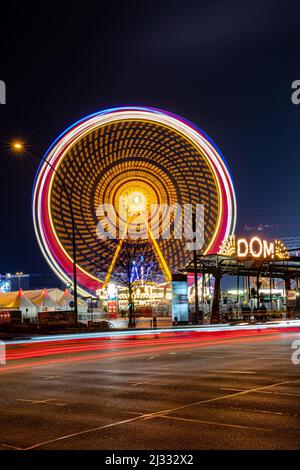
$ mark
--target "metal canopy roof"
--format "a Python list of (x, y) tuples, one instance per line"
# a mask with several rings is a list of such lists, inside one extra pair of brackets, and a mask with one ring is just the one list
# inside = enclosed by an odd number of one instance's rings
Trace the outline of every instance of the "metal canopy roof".
[[(285, 278), (287, 276), (294, 278), (300, 275), (300, 257), (291, 256), (287, 259), (265, 259), (249, 257), (242, 258), (217, 254), (211, 254), (207, 255), (197, 255), (197, 271), (200, 273), (210, 274), (215, 275), (217, 271), (222, 276), (228, 275), (251, 276), (257, 276), (258, 274), (263, 277)], [(185, 268), (185, 272), (194, 272), (194, 263), (191, 259)]]

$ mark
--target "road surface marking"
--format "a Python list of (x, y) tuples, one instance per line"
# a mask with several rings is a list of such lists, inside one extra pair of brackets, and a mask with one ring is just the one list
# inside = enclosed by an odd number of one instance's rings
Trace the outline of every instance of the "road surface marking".
[(159, 382), (153, 381), (140, 381), (142, 382), (138, 382), (130, 384), (131, 387), (145, 384), (157, 385), (160, 386), (160, 385), (167, 386), (171, 384)]
[(233, 388), (225, 387), (221, 387), (221, 390), (234, 391), (235, 391), (239, 392), (249, 390), (247, 389)]
[[(292, 414), (288, 413), (278, 412), (266, 410), (252, 409), (235, 406), (230, 406), (225, 409), (236, 410), (238, 410), (248, 412), (246, 411), (252, 412), (263, 413), (267, 414), (284, 415), (288, 415), (290, 416)], [(218, 410), (220, 408), (212, 406), (211, 408)]]
[(291, 414), (281, 412), (277, 412), (273, 411), (265, 410), (251, 409), (239, 407), (229, 407), (229, 409), (244, 411), (246, 411), (266, 414), (283, 415), (289, 415)]
[(246, 371), (230, 370), (209, 370), (208, 372), (226, 373), (239, 374), (257, 374), (257, 372), (253, 371)]
[(146, 415), (140, 419), (148, 419), (153, 416), (163, 414), (170, 413), (174, 411), (185, 409), (189, 407), (217, 401), (242, 395), (247, 395), (245, 394), (256, 392), (278, 386), (292, 383), (300, 381), (300, 379), (296, 379), (294, 380), (280, 382), (273, 384), (265, 386), (257, 387), (256, 388), (243, 390), (236, 393), (231, 394), (204, 400), (203, 400), (185, 405), (183, 405), (170, 409), (159, 412), (152, 413), (148, 415)]
[[(300, 395), (300, 393), (287, 392), (271, 391), (263, 391), (264, 390), (256, 392), (259, 393), (265, 394), (280, 395), (295, 396), (299, 397)], [(240, 389), (223, 387), (220, 389), (224, 390), (233, 391), (243, 391), (246, 389)]]
[(66, 404), (57, 402), (59, 403), (54, 402), (58, 399), (51, 399), (41, 400), (23, 399), (18, 399), (15, 401), (28, 402), (34, 404), (52, 404), (56, 406), (66, 406)]
[(148, 384), (153, 382), (150, 381), (144, 381), (140, 382), (137, 382), (130, 385), (132, 387), (144, 384)]
[(10, 448), (10, 449), (19, 450), (23, 450), (25, 449), (21, 448), (11, 445), (4, 444), (0, 444), (1, 447)]
[(265, 432), (265, 428), (260, 428), (243, 425), (239, 425), (224, 423), (219, 422), (202, 420), (186, 418), (177, 417), (164, 415), (162, 415), (158, 417), (173, 420), (192, 422), (196, 423), (203, 424), (218, 426), (234, 428), (241, 429), (247, 429)]
[(86, 430), (80, 432), (67, 435), (63, 436), (53, 439), (35, 444), (35, 445), (22, 449), (23, 450), (29, 450), (37, 448), (41, 446), (46, 445), (63, 440), (65, 440), (73, 437), (77, 437), (81, 435), (87, 434), (98, 431), (104, 429), (106, 429), (128, 423), (140, 420), (145, 415), (141, 415), (134, 418), (129, 419), (116, 422), (106, 425)]
[(255, 388), (245, 390), (235, 393), (191, 403), (186, 405), (182, 405), (177, 407), (160, 411), (142, 415), (133, 418), (120, 421), (112, 423), (102, 426), (95, 428), (88, 429), (80, 432), (67, 435), (56, 438), (46, 441), (35, 444), (21, 450), (30, 450), (53, 443), (79, 436), (102, 430), (103, 429), (107, 429), (137, 421), (142, 420), (146, 420), (169, 413), (179, 410), (185, 409), (189, 407), (203, 404), (243, 395), (261, 390), (263, 390), (300, 381), (300, 379), (294, 380), (279, 382), (273, 384)]
[(61, 376), (43, 376), (41, 377), (45, 380), (48, 380), (60, 377)]

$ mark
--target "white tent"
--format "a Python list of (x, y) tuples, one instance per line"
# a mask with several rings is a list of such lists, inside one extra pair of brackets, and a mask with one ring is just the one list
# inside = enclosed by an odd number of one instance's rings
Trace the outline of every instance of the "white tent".
[(40, 311), (52, 311), (61, 310), (61, 306), (60, 305), (53, 297), (49, 295), (49, 293), (47, 289), (42, 289), (44, 290), (28, 291), (27, 294), (28, 296), (32, 303), (33, 302), (37, 307), (39, 312)]
[[(70, 302), (74, 301), (74, 296), (70, 293), (69, 289), (66, 289), (61, 296), (59, 300), (59, 304), (60, 304), (63, 310), (69, 310), (73, 309), (70, 307)], [(81, 299), (78, 299), (78, 311), (85, 312), (87, 312), (87, 303)]]
[[(0, 292), (0, 310), (20, 310), (22, 313), (22, 318), (37, 318), (38, 312), (49, 311), (54, 311), (73, 310), (69, 303), (75, 299), (68, 289), (64, 291), (59, 289), (52, 289), (32, 290), (24, 291), (21, 289), (17, 291), (5, 293)], [(78, 312), (87, 312), (87, 303), (81, 299), (78, 299)]]
[(24, 291), (21, 289), (17, 291), (6, 293), (0, 293), (0, 310), (20, 310), (22, 313), (22, 318), (36, 318), (37, 314), (37, 308), (35, 304), (29, 299)]

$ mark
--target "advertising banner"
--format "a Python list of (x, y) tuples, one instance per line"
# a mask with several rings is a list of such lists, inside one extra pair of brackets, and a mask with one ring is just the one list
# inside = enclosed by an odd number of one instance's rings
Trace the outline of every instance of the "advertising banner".
[(173, 274), (172, 281), (172, 319), (174, 323), (188, 322), (189, 318), (188, 301), (188, 289), (187, 276), (180, 274)]

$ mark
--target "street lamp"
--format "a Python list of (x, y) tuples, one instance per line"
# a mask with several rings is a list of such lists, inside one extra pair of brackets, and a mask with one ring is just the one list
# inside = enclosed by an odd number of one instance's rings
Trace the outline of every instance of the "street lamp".
[(17, 277), (18, 275), (18, 279), (19, 291), (20, 289), (20, 279), (23, 274), (23, 272), (16, 272)]
[(16, 151), (20, 151), (24, 150), (24, 146), (22, 142), (18, 141), (16, 141), (12, 144), (12, 148)]
[[(194, 274), (194, 279), (195, 299), (195, 308), (194, 319), (193, 323), (198, 324), (199, 322), (199, 303), (198, 286), (198, 282), (197, 261), (197, 253), (196, 248), (194, 248), (193, 253)], [(193, 211), (192, 218), (192, 228), (194, 233), (196, 233), (196, 215)], [(203, 318), (201, 313), (201, 323), (203, 322)]]
[(76, 264), (77, 260), (76, 247), (75, 226), (75, 222), (72, 201), (70, 191), (68, 187), (65, 183), (63, 179), (56, 169), (45, 157), (34, 150), (21, 141), (18, 140), (11, 143), (11, 147), (14, 152), (18, 153), (22, 153), (28, 151), (33, 155), (37, 157), (49, 166), (59, 179), (66, 196), (69, 206), (71, 218), (72, 232), (72, 241), (73, 263), (73, 280), (74, 302), (74, 312), (75, 316), (76, 324), (78, 323), (78, 306), (77, 283), (77, 271)]
[[(259, 266), (257, 273), (257, 297), (258, 311), (259, 309), (260, 296), (259, 293), (259, 283), (260, 275), (262, 270), (263, 264), (273, 259), (274, 254), (272, 254), (263, 259)], [(299, 250), (299, 248), (286, 249), (286, 248), (283, 250), (274, 252), (278, 255), (279, 254), (284, 254), (292, 252)], [(284, 261), (286, 260), (288, 264), (288, 258), (282, 260)], [(271, 304), (272, 306), (272, 301)]]

